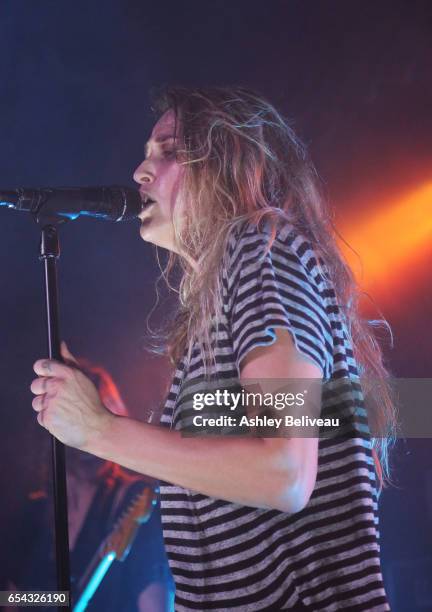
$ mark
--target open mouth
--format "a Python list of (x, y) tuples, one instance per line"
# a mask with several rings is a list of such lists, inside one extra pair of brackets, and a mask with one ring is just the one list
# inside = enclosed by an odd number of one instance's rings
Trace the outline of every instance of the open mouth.
[(155, 200), (147, 196), (144, 196), (142, 199), (142, 210), (144, 210), (148, 208), (154, 203), (155, 203)]

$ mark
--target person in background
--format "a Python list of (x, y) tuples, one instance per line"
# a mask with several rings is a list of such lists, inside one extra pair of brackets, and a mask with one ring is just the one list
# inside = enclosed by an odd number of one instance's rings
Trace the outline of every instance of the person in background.
[[(66, 448), (66, 468), (68, 499), (68, 515), (72, 600), (75, 605), (100, 557), (97, 553), (103, 541), (112, 534), (115, 527), (130, 508), (144, 496), (145, 515), (150, 517), (143, 524), (139, 523), (141, 517), (136, 517), (138, 528), (129, 552), (123, 561), (114, 560), (86, 608), (90, 612), (173, 612), (174, 588), (165, 553), (161, 529), (159, 504), (155, 504), (158, 490), (155, 480), (121, 468), (113, 462), (101, 460), (90, 454), (71, 448)], [(14, 550), (9, 575), (9, 590), (36, 590), (47, 589), (47, 579), (55, 573), (52, 540), (53, 515), (51, 498), (45, 488), (30, 493), (24, 507), (19, 510), (20, 528), (10, 549)], [(111, 377), (102, 367), (93, 365), (85, 359), (79, 359), (79, 367), (95, 384), (105, 407), (115, 414), (124, 417), (128, 414), (119, 392)]]

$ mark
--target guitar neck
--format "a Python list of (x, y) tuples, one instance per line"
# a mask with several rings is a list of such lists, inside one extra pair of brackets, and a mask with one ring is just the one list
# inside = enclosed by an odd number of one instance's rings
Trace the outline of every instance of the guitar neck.
[(157, 495), (156, 490), (147, 486), (141, 493), (137, 494), (115, 524), (113, 528), (103, 541), (89, 563), (78, 583), (78, 593), (77, 604), (73, 607), (74, 612), (80, 612), (84, 610), (114, 560), (124, 561), (130, 550), (140, 525), (148, 521), (156, 503)]

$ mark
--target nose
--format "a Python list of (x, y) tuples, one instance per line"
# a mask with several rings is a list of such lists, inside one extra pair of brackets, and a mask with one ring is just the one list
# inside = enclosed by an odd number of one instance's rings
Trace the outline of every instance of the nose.
[(147, 160), (144, 160), (136, 169), (133, 175), (133, 179), (136, 183), (141, 184), (148, 184), (153, 182), (155, 177), (149, 168)]

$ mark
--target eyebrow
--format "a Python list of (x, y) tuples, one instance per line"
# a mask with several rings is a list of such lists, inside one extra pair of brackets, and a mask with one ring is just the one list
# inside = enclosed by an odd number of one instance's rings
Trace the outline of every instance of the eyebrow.
[[(159, 144), (161, 144), (169, 140), (175, 140), (176, 136), (173, 134), (161, 134), (161, 135), (155, 138), (154, 141), (155, 142)], [(144, 149), (147, 156), (149, 144), (151, 140), (151, 138), (145, 145)]]

